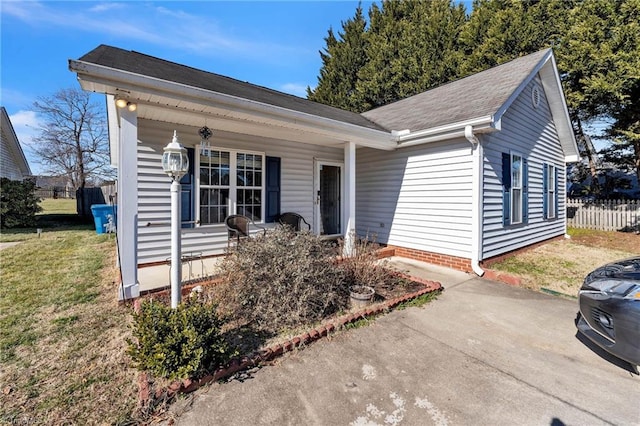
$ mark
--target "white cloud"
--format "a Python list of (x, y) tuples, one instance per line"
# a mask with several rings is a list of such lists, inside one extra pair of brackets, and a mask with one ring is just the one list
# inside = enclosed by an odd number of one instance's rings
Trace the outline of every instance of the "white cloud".
[(126, 6), (121, 3), (101, 3), (90, 8), (89, 11), (92, 12), (96, 13), (100, 13), (113, 10), (116, 9), (120, 9)]
[(84, 9), (82, 2), (74, 3), (74, 7), (70, 9), (41, 2), (3, 2), (2, 13), (21, 20), (26, 24), (43, 28), (51, 26), (105, 35), (126, 41), (129, 45), (133, 39), (165, 47), (189, 51), (200, 56), (217, 56), (222, 55), (278, 61), (293, 55), (306, 53), (292, 47), (262, 40), (256, 41), (237, 36), (227, 27), (216, 20), (215, 13), (198, 15), (189, 14), (181, 10), (170, 10), (162, 6), (157, 6), (144, 2), (116, 3), (104, 3)]
[(11, 122), (19, 142), (22, 147), (31, 169), (32, 173), (37, 174), (41, 173), (40, 163), (35, 159), (34, 152), (36, 148), (33, 138), (37, 136), (41, 127), (38, 117), (35, 111), (21, 110), (16, 113), (9, 116)]
[(279, 90), (280, 90), (286, 93), (293, 94), (293, 95), (301, 97), (306, 98), (306, 93), (307, 86), (303, 84), (293, 83), (287, 83), (282, 85), (281, 85)]
[(35, 111), (20, 110), (16, 113), (9, 116), (11, 122), (16, 133), (17, 138), (24, 147), (28, 147), (30, 148), (34, 146), (33, 138), (39, 134), (41, 127), (38, 117)]

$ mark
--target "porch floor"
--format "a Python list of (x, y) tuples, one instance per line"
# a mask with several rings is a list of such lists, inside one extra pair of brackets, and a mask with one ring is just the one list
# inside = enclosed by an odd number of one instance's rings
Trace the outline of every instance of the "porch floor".
[[(139, 289), (141, 293), (168, 288), (170, 287), (170, 264), (161, 265), (142, 267), (138, 268), (138, 281), (140, 285)], [(183, 262), (182, 269), (182, 283), (205, 278), (216, 274), (218, 269), (218, 265), (222, 257), (212, 257), (214, 258), (195, 259)]]

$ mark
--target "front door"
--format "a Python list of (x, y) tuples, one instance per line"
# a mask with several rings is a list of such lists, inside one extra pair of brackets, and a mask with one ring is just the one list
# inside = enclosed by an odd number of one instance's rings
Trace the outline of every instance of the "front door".
[(340, 235), (342, 232), (342, 222), (341, 224), (342, 212), (341, 196), (342, 190), (342, 164), (338, 163), (317, 161), (316, 166), (316, 196), (315, 229), (317, 234), (322, 235)]

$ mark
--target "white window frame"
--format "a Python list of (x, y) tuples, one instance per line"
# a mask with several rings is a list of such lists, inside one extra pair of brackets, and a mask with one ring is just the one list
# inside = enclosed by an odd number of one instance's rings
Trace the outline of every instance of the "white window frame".
[(549, 163), (547, 163), (547, 203), (547, 219), (553, 219), (557, 218), (556, 203), (555, 203), (557, 187), (556, 189), (555, 185), (555, 178), (557, 171), (556, 165)]
[[(199, 226), (207, 227), (224, 225), (224, 222), (203, 224), (200, 221), (200, 191), (201, 187), (200, 176), (200, 167), (201, 163), (200, 158), (202, 152), (215, 151), (228, 152), (230, 157), (229, 180), (229, 199), (227, 207), (229, 215), (237, 214), (238, 205), (237, 190), (245, 188), (237, 185), (237, 160), (238, 154), (249, 154), (261, 157), (262, 171), (261, 185), (249, 187), (246, 189), (260, 189), (261, 193), (261, 219), (255, 223), (264, 223), (265, 217), (265, 211), (266, 165), (266, 156), (264, 152), (245, 150), (233, 149), (222, 147), (200, 147), (196, 150), (195, 161), (195, 179), (196, 183), (195, 192), (195, 200), (196, 220)], [(216, 186), (206, 185), (203, 187), (227, 187), (226, 185), (222, 186)]]
[[(523, 200), (524, 196), (523, 191), (523, 187), (524, 157), (519, 152), (512, 151), (510, 154), (510, 162), (511, 184), (510, 190), (511, 194), (510, 198), (511, 204), (510, 206), (511, 220), (512, 225), (523, 223), (524, 213), (523, 209), (524, 205)], [(515, 180), (513, 170), (515, 158), (519, 158), (519, 171), (518, 175), (519, 179), (517, 183)], [(516, 217), (516, 213), (519, 213), (519, 217)], [(518, 198), (516, 200), (516, 194), (518, 194)]]

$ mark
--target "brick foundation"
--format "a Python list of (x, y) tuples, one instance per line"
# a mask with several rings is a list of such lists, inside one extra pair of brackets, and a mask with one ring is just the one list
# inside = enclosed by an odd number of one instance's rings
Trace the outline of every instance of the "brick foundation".
[(491, 266), (491, 265), (502, 261), (519, 253), (525, 252), (548, 243), (559, 240), (563, 240), (566, 238), (563, 236), (558, 236), (524, 247), (496, 256), (486, 259), (480, 262), (482, 268), (486, 268)]
[[(438, 265), (447, 267), (465, 272), (473, 272), (471, 265), (471, 259), (447, 255), (425, 251), (397, 246), (390, 245), (384, 248), (394, 255)], [(565, 239), (565, 236), (558, 236), (518, 249), (481, 261), (480, 264), (483, 269), (486, 269), (492, 265), (516, 254), (530, 250), (553, 241)]]
[(394, 248), (395, 255), (407, 258), (442, 266), (466, 272), (472, 272), (471, 263), (470, 259), (419, 250), (396, 246), (388, 246)]

